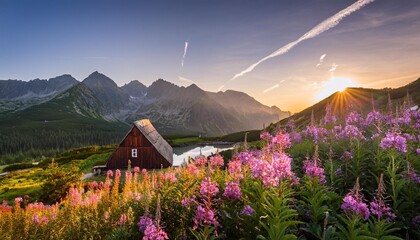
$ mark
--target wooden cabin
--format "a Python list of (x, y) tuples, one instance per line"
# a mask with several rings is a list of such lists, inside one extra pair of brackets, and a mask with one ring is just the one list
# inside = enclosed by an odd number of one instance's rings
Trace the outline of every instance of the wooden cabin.
[(172, 166), (173, 162), (173, 149), (163, 138), (152, 125), (149, 119), (142, 119), (134, 122), (133, 126), (128, 133), (123, 139), (116, 150), (111, 155), (106, 165), (107, 169), (127, 169), (130, 161), (130, 168), (138, 167), (141, 169), (158, 169), (162, 167), (164, 168)]

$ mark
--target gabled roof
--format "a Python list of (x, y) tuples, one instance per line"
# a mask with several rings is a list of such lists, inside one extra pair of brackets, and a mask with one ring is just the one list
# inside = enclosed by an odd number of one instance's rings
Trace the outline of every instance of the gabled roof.
[(141, 120), (135, 121), (134, 124), (140, 131), (151, 143), (162, 156), (172, 165), (173, 163), (173, 151), (172, 147), (168, 144), (152, 125), (149, 119), (143, 119)]

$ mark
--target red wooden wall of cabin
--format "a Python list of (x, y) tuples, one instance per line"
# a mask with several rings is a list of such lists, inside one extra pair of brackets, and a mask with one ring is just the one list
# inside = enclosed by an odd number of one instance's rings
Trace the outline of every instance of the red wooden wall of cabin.
[[(107, 169), (126, 169), (128, 166), (128, 160), (131, 159), (131, 167), (133, 168), (137, 166), (141, 169), (157, 169), (163, 167), (169, 167), (170, 165), (168, 161), (159, 153), (149, 141), (140, 131), (137, 127), (133, 126), (130, 131), (125, 138), (121, 143), (117, 149), (113, 152), (110, 158), (107, 163)], [(132, 149), (137, 149), (137, 158), (132, 157)]]

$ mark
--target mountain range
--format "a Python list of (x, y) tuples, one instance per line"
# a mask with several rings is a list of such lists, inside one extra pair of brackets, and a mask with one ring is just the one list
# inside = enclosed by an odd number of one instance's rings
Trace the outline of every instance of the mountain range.
[[(289, 112), (282, 111), (275, 106), (269, 107), (260, 103), (250, 96), (242, 92), (230, 91), (216, 93), (204, 91), (194, 84), (187, 87), (181, 87), (159, 78), (148, 87), (138, 81), (133, 81), (120, 87), (110, 78), (100, 72), (94, 72), (80, 82), (68, 74), (45, 80), (36, 79), (28, 82), (15, 80), (0, 81), (0, 127), (30, 131), (44, 128), (47, 123), (51, 130), (58, 129), (62, 131), (76, 131), (86, 127), (103, 131), (97, 126), (105, 126), (116, 129), (127, 128), (133, 121), (143, 118), (149, 118), (158, 130), (164, 135), (192, 135), (213, 136), (251, 129), (259, 129), (268, 124), (289, 116)], [(122, 134), (126, 133), (121, 129)]]

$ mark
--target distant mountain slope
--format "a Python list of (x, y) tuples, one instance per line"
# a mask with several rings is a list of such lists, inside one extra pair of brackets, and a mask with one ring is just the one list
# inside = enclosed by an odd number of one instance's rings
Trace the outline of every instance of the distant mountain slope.
[[(412, 105), (416, 105), (420, 106), (420, 78), (407, 85), (399, 88), (392, 89), (390, 88), (379, 89), (357, 88), (348, 88), (343, 92), (337, 92), (310, 107), (309, 107), (302, 111), (291, 116), (294, 120), (297, 126), (304, 126), (310, 122), (312, 111), (314, 114), (314, 118), (317, 123), (325, 117), (325, 110), (327, 105), (330, 104), (334, 113), (343, 120), (347, 113), (353, 109), (363, 113), (373, 110), (372, 101), (376, 110), (387, 111), (389, 107), (388, 102), (388, 93), (391, 101), (391, 109), (394, 113), (397, 107), (401, 107), (404, 103)], [(284, 119), (279, 123), (285, 124), (288, 119)], [(409, 97), (407, 102), (407, 96)]]
[(107, 112), (106, 113), (110, 114), (121, 109), (128, 103), (129, 99), (129, 95), (122, 90), (117, 85), (113, 80), (101, 73), (95, 71), (82, 81), (95, 95), (102, 103), (107, 108), (103, 109)]
[(147, 91), (147, 87), (143, 84), (140, 82), (136, 80), (135, 80), (121, 87), (122, 90), (131, 97), (143, 97)]
[[(143, 102), (139, 106), (138, 110), (130, 117), (130, 121), (142, 118), (150, 118), (157, 129), (166, 135), (171, 134), (198, 134), (213, 135), (225, 132), (231, 132), (240, 127), (245, 127), (231, 114), (221, 105), (211, 99), (206, 92), (194, 85), (187, 87), (179, 87), (161, 79), (154, 82), (148, 89), (147, 94)], [(239, 123), (239, 127), (234, 125)]]
[(215, 93), (207, 92), (207, 93), (212, 99), (222, 105), (226, 108), (232, 113), (243, 121), (246, 126), (253, 126), (246, 129), (255, 129), (255, 127), (259, 128), (263, 126), (282, 119), (290, 116), (290, 113), (286, 111), (281, 111), (277, 106), (269, 107), (262, 104), (250, 96), (242, 92), (235, 91), (231, 90), (226, 90), (228, 91)]
[(179, 87), (172, 83), (159, 79), (152, 84), (147, 90), (145, 97), (140, 101), (136, 113), (128, 117), (129, 121), (141, 118), (150, 118), (158, 130), (162, 131), (163, 134), (200, 134), (206, 136), (212, 136), (245, 130), (262, 128), (261, 127), (284, 117), (285, 114), (277, 108), (271, 108), (261, 104), (251, 97), (243, 93), (232, 91), (213, 93), (204, 91), (194, 84), (187, 87)]
[(90, 89), (82, 83), (80, 83), (60, 94), (49, 101), (25, 109), (14, 113), (3, 114), (0, 121), (0, 155), (36, 149), (65, 149), (94, 144), (106, 144), (118, 142), (130, 126), (121, 122), (110, 122), (105, 120), (100, 113), (105, 109), (103, 105)]
[(0, 80), (0, 99), (11, 99), (35, 97), (46, 96), (56, 93), (61, 92), (78, 83), (78, 81), (70, 75), (66, 74), (47, 80), (43, 80), (37, 79), (26, 82), (27, 81), (11, 80)]

